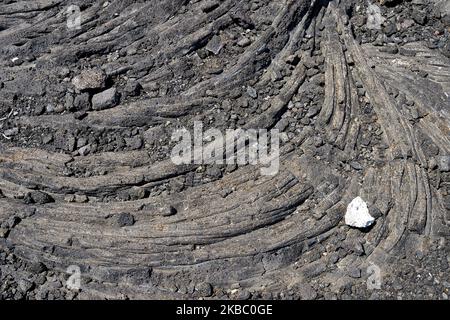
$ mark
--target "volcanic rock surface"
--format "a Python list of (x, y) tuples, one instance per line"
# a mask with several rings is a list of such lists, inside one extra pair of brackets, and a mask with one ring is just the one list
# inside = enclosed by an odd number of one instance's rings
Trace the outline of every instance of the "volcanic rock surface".
[[(149, 1), (49, 0), (20, 1), (2, 0), (0, 6), (0, 299), (139, 299), (216, 298), (225, 299), (399, 299), (404, 298), (449, 299), (450, 178), (450, 15), (448, 1), (433, 0), (340, 0), (153, 0)], [(171, 161), (172, 133), (179, 128), (192, 128), (195, 120), (203, 123), (205, 129), (278, 129), (282, 131), (279, 174), (262, 176), (259, 165), (175, 164)], [(343, 221), (348, 203), (360, 195), (377, 221), (367, 230), (351, 228)], [(82, 287), (75, 291), (65, 285), (75, 265), (79, 267)], [(69, 23), (74, 6), (80, 11), (80, 27)], [(370, 285), (379, 281), (379, 289)]]

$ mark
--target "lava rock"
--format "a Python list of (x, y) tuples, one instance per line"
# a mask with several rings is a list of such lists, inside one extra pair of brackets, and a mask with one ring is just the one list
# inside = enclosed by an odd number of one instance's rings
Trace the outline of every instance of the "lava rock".
[(45, 106), (43, 105), (37, 105), (34, 110), (34, 115), (38, 116), (43, 114), (45, 111)]
[(356, 279), (361, 277), (361, 269), (360, 269), (356, 267), (351, 267), (350, 269), (349, 267), (348, 274), (351, 278), (355, 278)]
[(35, 274), (39, 274), (46, 271), (47, 269), (47, 267), (41, 262), (34, 262), (29, 265), (27, 269), (28, 271), (33, 273)]
[(143, 141), (141, 137), (137, 136), (138, 137), (126, 138), (124, 139), (127, 147), (131, 149), (132, 150), (136, 150), (140, 149), (143, 145)]
[(89, 200), (87, 196), (85, 195), (74, 195), (74, 202), (79, 203), (87, 203)]
[(238, 46), (242, 47), (246, 47), (251, 44), (251, 40), (246, 37), (244, 37), (238, 41), (237, 44)]
[(70, 152), (74, 151), (76, 146), (76, 139), (72, 134), (69, 134), (65, 135), (57, 135), (57, 138), (56, 145), (62, 149)]
[(73, 105), (74, 109), (79, 110), (89, 110), (90, 108), (90, 98), (88, 93), (82, 93), (80, 94), (75, 96), (75, 98), (73, 102)]
[(169, 205), (170, 206), (166, 206), (160, 209), (160, 214), (163, 216), (171, 216), (176, 214), (177, 212), (177, 211), (173, 206)]
[(6, 238), (9, 232), (9, 230), (5, 228), (0, 228), (0, 238)]
[(39, 191), (32, 191), (25, 196), (24, 201), (27, 204), (33, 204), (31, 203), (38, 204), (44, 204), (54, 202), (54, 200), (51, 196), (46, 193)]
[(212, 38), (208, 43), (206, 46), (206, 50), (207, 50), (214, 54), (214, 55), (218, 55), (223, 47), (223, 44), (220, 37), (216, 35), (212, 37)]
[(134, 80), (128, 80), (123, 90), (125, 96), (138, 96), (140, 93), (142, 89), (142, 87), (139, 82), (138, 82)]
[(423, 12), (418, 10), (414, 10), (412, 14), (412, 17), (415, 22), (420, 25), (425, 25), (427, 21), (427, 17), (426, 13)]
[(397, 32), (397, 28), (395, 23), (389, 22), (391, 23), (386, 24), (383, 30), (386, 35), (387, 36), (391, 36)]
[(203, 282), (196, 285), (195, 288), (197, 294), (202, 297), (210, 297), (213, 293), (213, 288), (211, 284), (206, 282)]
[[(300, 61), (300, 59), (297, 54), (295, 54), (288, 56), (285, 60), (285, 62), (291, 65), (297, 65)], [(311, 66), (312, 67), (315, 65)]]
[(147, 194), (146, 190), (144, 188), (135, 186), (129, 189), (120, 190), (117, 195), (118, 199), (126, 201), (131, 200), (137, 200), (145, 198)]
[(360, 197), (357, 197), (351, 201), (347, 208), (345, 216), (345, 223), (350, 226), (358, 228), (366, 228), (370, 226), (374, 223), (375, 219), (370, 215), (367, 205)]
[(47, 144), (51, 142), (52, 140), (53, 142), (53, 135), (51, 134), (47, 134), (42, 137), (42, 142), (43, 144)]
[(82, 156), (87, 156), (85, 155), (89, 154), (90, 150), (90, 145), (85, 145), (87, 146), (84, 146), (79, 149), (78, 148), (78, 153)]
[(8, 129), (3, 132), (5, 136), (10, 137), (17, 135), (19, 132), (19, 130), (16, 126), (15, 128), (9, 129)]
[(251, 98), (256, 99), (258, 95), (256, 89), (252, 88), (254, 87), (248, 86), (247, 89), (247, 93)]
[(210, 1), (208, 1), (204, 4), (203, 4), (201, 8), (203, 12), (208, 13), (213, 11), (214, 10), (219, 7), (220, 3), (218, 1), (214, 0)]
[(437, 157), (437, 163), (440, 171), (442, 172), (446, 172), (450, 171), (450, 155), (445, 155), (447, 156), (441, 156)]
[(380, 30), (385, 18), (382, 16), (380, 7), (374, 4), (370, 4), (368, 5), (367, 14), (367, 19), (366, 26), (368, 29), (375, 30)]
[(152, 268), (141, 268), (139, 269), (132, 269), (127, 271), (127, 277), (131, 280), (133, 284), (140, 285), (149, 281), (151, 277), (152, 272)]
[(298, 286), (298, 292), (301, 300), (312, 300), (316, 299), (317, 295), (316, 291), (308, 284), (303, 284)]
[(128, 190), (129, 195), (131, 200), (137, 200), (142, 199), (146, 197), (146, 191), (145, 189), (141, 187), (137, 187), (135, 186)]
[(34, 287), (34, 283), (30, 281), (23, 279), (22, 279), (18, 281), (18, 288), (22, 291), (20, 292), (26, 293), (28, 292)]
[(389, 45), (381, 48), (380, 47), (380, 52), (383, 52), (391, 54), (397, 54), (399, 51), (398, 47), (396, 46)]

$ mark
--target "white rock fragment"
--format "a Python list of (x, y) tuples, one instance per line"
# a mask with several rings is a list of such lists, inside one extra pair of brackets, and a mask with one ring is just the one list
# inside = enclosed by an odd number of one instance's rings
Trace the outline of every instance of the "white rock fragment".
[(223, 47), (223, 45), (219, 36), (214, 36), (208, 43), (206, 46), (206, 49), (211, 52), (215, 55), (218, 55)]
[(349, 203), (345, 216), (345, 223), (351, 227), (362, 228), (366, 228), (373, 224), (375, 220), (370, 214), (366, 203), (358, 196)]

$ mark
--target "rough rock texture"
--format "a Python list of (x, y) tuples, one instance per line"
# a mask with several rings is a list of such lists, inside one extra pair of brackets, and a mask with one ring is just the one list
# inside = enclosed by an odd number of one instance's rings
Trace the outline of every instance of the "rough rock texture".
[[(62, 0), (6, 1), (0, 7), (0, 299), (174, 298), (287, 299), (412, 298), (448, 299), (449, 287), (450, 174), (447, 167), (450, 150), (450, 57), (448, 13), (442, 1), (374, 1), (384, 18), (381, 29), (367, 29), (367, 0), (325, 0), (239, 1), (235, 0), (69, 1)], [(171, 132), (180, 127), (192, 128), (193, 121), (202, 121), (207, 128), (278, 128), (282, 133), (280, 172), (274, 176), (263, 176), (257, 165), (176, 165), (170, 160)], [(351, 229), (344, 223), (345, 207), (358, 195), (364, 199), (377, 222), (368, 230)], [(82, 287), (77, 292), (66, 288), (68, 266), (80, 266)], [(80, 29), (67, 27), (67, 6), (78, 5), (81, 11)], [(94, 97), (106, 90), (118, 90), (113, 101), (105, 99), (108, 109), (96, 110)], [(380, 270), (380, 289), (369, 289), (374, 270)], [(85, 70), (104, 70), (93, 74)]]
[(361, 228), (366, 228), (372, 225), (376, 220), (370, 215), (369, 210), (366, 203), (359, 197), (354, 198), (347, 207), (346, 213), (344, 217), (346, 224), (352, 227)]

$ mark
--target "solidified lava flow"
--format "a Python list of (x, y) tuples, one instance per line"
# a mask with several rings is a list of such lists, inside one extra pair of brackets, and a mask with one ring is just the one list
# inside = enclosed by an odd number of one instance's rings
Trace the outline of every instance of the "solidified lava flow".
[[(403, 299), (449, 299), (450, 278), (450, 1), (441, 0), (278, 0), (137, 0), (44, 0), (26, 1), (0, 0), (0, 299)], [(183, 132), (197, 142), (193, 129), (201, 123), (201, 145), (215, 146), (215, 154), (233, 160), (254, 145), (248, 142), (229, 148), (208, 136), (208, 132), (257, 132), (261, 144), (263, 132), (279, 132), (275, 172), (264, 174), (267, 162), (207, 161), (205, 154), (196, 161), (174, 162), (175, 132)], [(355, 228), (344, 223), (347, 206), (358, 196), (364, 201), (373, 220), (368, 228)]]

